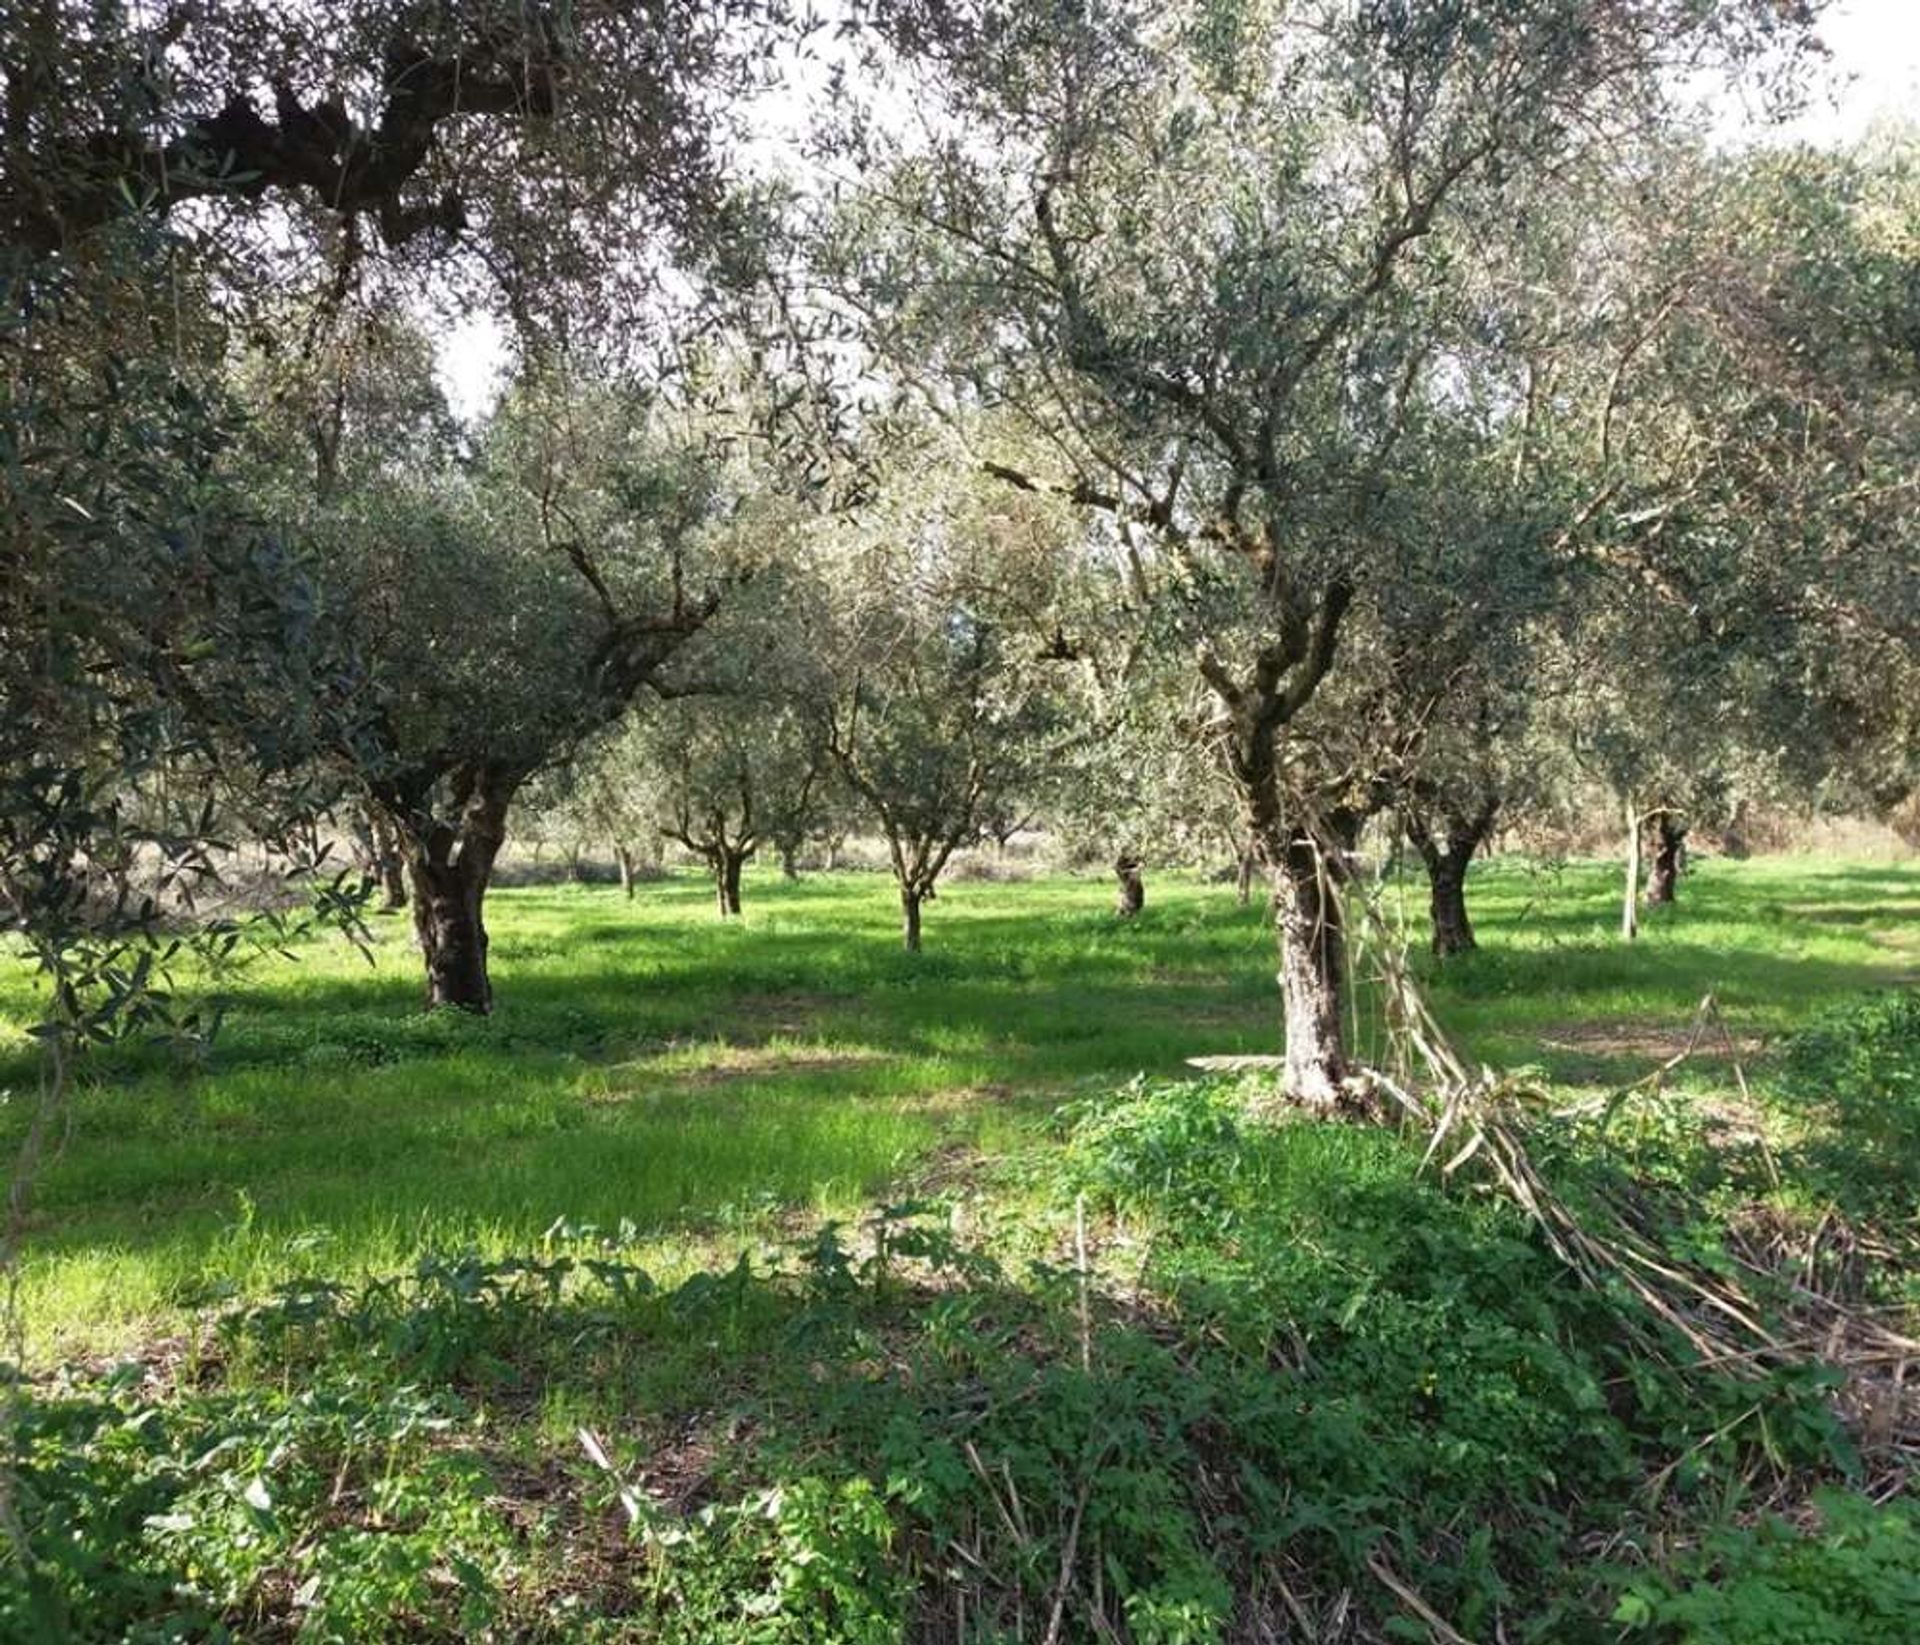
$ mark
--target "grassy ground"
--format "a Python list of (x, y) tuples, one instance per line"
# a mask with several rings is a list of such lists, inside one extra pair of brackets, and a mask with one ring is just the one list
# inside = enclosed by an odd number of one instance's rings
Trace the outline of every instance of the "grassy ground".
[[(1107, 886), (1093, 879), (953, 884), (929, 912), (927, 953), (897, 952), (888, 883), (876, 876), (817, 876), (789, 885), (768, 874), (749, 881), (746, 919), (723, 926), (695, 878), (647, 885), (632, 903), (601, 886), (499, 891), (490, 902), (498, 1012), (488, 1022), (422, 1014), (406, 921), (379, 921), (376, 964), (334, 940), (243, 974), (223, 1033), (202, 1067), (153, 1056), (111, 1068), (77, 1103), (66, 1147), (40, 1184), (24, 1297), (39, 1353), (110, 1350), (176, 1326), (184, 1310), (227, 1293), (257, 1294), (295, 1273), (391, 1271), (429, 1249), (528, 1250), (554, 1223), (637, 1230), (648, 1263), (675, 1273), (794, 1211), (843, 1212), (949, 1153), (1001, 1150), (1065, 1094), (1177, 1069), (1188, 1055), (1276, 1048), (1269, 937), (1259, 908), (1238, 909), (1228, 887), (1162, 878), (1137, 925), (1112, 920)], [(1920, 972), (1920, 867), (1771, 860), (1705, 864), (1634, 946), (1616, 940), (1611, 870), (1498, 862), (1476, 872), (1473, 901), (1484, 950), (1433, 978), (1441, 1016), (1472, 1051), (1503, 1066), (1534, 1065), (1558, 1083), (1606, 1083), (1637, 1075), (1681, 1045), (1696, 1005), (1711, 990), (1751, 1050), (1833, 997)], [(0, 989), (0, 1020), (26, 1021), (32, 995), (16, 973)], [(23, 1089), (32, 1073), (18, 1041), (0, 1081)], [(1419, 890), (1398, 897), (1417, 930)]]
[[(1754, 1102), (1733, 1105), (1724, 1044), (1617, 1111), (1514, 1112), (1553, 1190), (1603, 1232), (1623, 1206), (1667, 1274), (1746, 1285), (1744, 1306), (1826, 1354), (1708, 1358), (1620, 1285), (1582, 1283), (1484, 1170), (1443, 1184), (1411, 1136), (1345, 1124), (1249, 1122), (1249, 1082), (1188, 1078), (1188, 1055), (1273, 1050), (1277, 1034), (1265, 922), (1218, 884), (1157, 881), (1144, 919), (1118, 925), (1098, 880), (955, 884), (932, 909), (925, 955), (897, 952), (888, 886), (872, 876), (753, 882), (745, 922), (717, 924), (699, 883), (503, 892), (494, 900), (495, 1017), (423, 1016), (403, 921), (384, 921), (373, 964), (330, 940), (244, 974), (225, 1031), (200, 1067), (148, 1050), (102, 1063), (39, 1194), (23, 1294), (37, 1356), (91, 1361), (38, 1379), (16, 1409), (12, 1505), (33, 1552), (29, 1575), (0, 1564), (0, 1638), (553, 1641), (573, 1645), (949, 1645), (1500, 1639), (1537, 1645), (1898, 1645), (1920, 1601), (1920, 1516), (1904, 1489), (1920, 1448), (1920, 1404), (1873, 1332), (1919, 1313), (1920, 994), (1887, 990), (1920, 970), (1920, 868), (1780, 861), (1703, 865), (1634, 946), (1616, 939), (1610, 871), (1494, 863), (1475, 878), (1481, 953), (1424, 970), (1439, 1014), (1468, 1050), (1575, 1094), (1632, 1080), (1678, 1051), (1709, 992), (1756, 1077)], [(20, 1041), (1, 1050), (0, 1087), (32, 1078)], [(16, 973), (0, 1007), (24, 1022), (32, 999)]]

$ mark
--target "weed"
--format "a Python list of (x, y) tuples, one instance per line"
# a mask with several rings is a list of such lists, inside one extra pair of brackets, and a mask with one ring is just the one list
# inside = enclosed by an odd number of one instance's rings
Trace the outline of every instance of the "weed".
[(1920, 1057), (1920, 991), (1907, 988), (1827, 1010), (1793, 1036), (1783, 1054), (1776, 1084), (1784, 1105), (1803, 1122), (1803, 1135), (1789, 1162), (1795, 1179), (1830, 1197), (1848, 1212), (1881, 1222), (1912, 1227), (1920, 1217)]
[(1920, 1515), (1909, 1501), (1879, 1505), (1842, 1492), (1826, 1490), (1814, 1500), (1815, 1526), (1795, 1525), (1776, 1515), (1720, 1530), (1670, 1572), (1645, 1574), (1633, 1580), (1620, 1599), (1614, 1618), (1640, 1634), (1685, 1645), (1905, 1645), (1920, 1614)]

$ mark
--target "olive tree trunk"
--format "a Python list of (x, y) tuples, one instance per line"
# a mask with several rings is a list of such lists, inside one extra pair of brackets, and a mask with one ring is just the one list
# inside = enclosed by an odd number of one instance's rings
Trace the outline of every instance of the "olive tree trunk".
[(1118, 918), (1127, 919), (1136, 916), (1144, 906), (1145, 896), (1141, 862), (1129, 853), (1124, 853), (1115, 861), (1114, 870), (1118, 884), (1115, 913)]
[(631, 847), (623, 843), (615, 845), (614, 852), (618, 869), (620, 886), (625, 896), (630, 899), (634, 898), (636, 885), (635, 860)]
[(1431, 946), (1436, 956), (1447, 957), (1471, 951), (1477, 947), (1465, 897), (1466, 863), (1448, 859), (1429, 866), (1430, 892)]
[(1345, 1042), (1344, 1011), (1347, 983), (1341, 905), (1332, 853), (1307, 830), (1295, 827), (1270, 844), (1266, 853), (1271, 880), (1285, 1029), (1284, 1096), (1313, 1113), (1332, 1114), (1352, 1107), (1349, 1082), (1353, 1071)]
[(1683, 868), (1687, 829), (1669, 813), (1663, 811), (1655, 817), (1652, 850), (1645, 900), (1650, 905), (1672, 904), (1676, 901), (1678, 880)]
[(751, 852), (723, 846), (716, 848), (710, 860), (715, 879), (717, 910), (721, 918), (738, 917), (741, 913), (741, 882), (743, 865)]
[(1630, 794), (1625, 801), (1626, 842), (1625, 879), (1622, 903), (1621, 936), (1630, 941), (1637, 937), (1639, 926), (1639, 880), (1642, 850), (1641, 837), (1641, 816), (1634, 798)]
[(935, 899), (938, 878), (962, 836), (909, 836), (883, 816), (888, 838), (890, 859), (901, 903), (903, 944), (908, 952), (919, 953), (922, 946), (922, 912), (924, 904)]
[(1432, 951), (1441, 958), (1473, 950), (1477, 945), (1466, 903), (1466, 883), (1473, 859), (1492, 830), (1499, 800), (1489, 795), (1469, 817), (1447, 810), (1441, 811), (1442, 831), (1437, 834), (1414, 804), (1403, 812), (1406, 834), (1423, 861), (1429, 880)]
[(411, 866), (416, 931), (426, 966), (426, 996), (429, 1007), (451, 1006), (484, 1015), (491, 1011), (492, 997), (487, 962), (488, 938), (484, 922), (484, 881), (461, 863), (442, 864), (416, 860)]
[(367, 832), (371, 865), (382, 891), (381, 907), (384, 912), (396, 912), (406, 907), (408, 899), (406, 860), (397, 831), (392, 824), (377, 808), (368, 807)]
[(489, 769), (463, 774), (456, 823), (439, 822), (411, 832), (407, 857), (416, 931), (425, 964), (427, 1005), (446, 1006), (486, 1015), (492, 1007), (484, 901), (494, 864), (504, 842), (506, 813), (523, 774)]
[(1305, 702), (1331, 659), (1333, 636), (1347, 597), (1341, 593), (1322, 608), (1311, 642), (1303, 637), (1295, 648), (1301, 674), (1283, 688), (1269, 677), (1253, 693), (1234, 686), (1215, 665), (1216, 689), (1233, 713), (1227, 761), (1241, 801), (1244, 837), (1269, 876), (1285, 1035), (1281, 1099), (1317, 1115), (1371, 1112), (1345, 1041), (1344, 1020), (1348, 983), (1339, 885), (1367, 812), (1340, 805), (1321, 810), (1315, 801), (1286, 793), (1276, 755), (1276, 730)]

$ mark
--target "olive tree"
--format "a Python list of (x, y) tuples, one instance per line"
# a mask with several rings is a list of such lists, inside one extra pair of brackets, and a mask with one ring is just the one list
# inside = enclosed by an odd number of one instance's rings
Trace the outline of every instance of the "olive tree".
[[(21, 940), (48, 981), (48, 1044), (67, 1048), (142, 1021), (167, 1020), (163, 951), (152, 922), (211, 887), (222, 866), (216, 843), (237, 815), (288, 864), (318, 867), (301, 824), (334, 795), (308, 764), (317, 749), (358, 724), (358, 662), (340, 638), (318, 566), (225, 471), (241, 412), (207, 365), (212, 336), (198, 286), (183, 281), (175, 324), (153, 327), (146, 312), (146, 286), (168, 254), (152, 237), (128, 234), (90, 263), (0, 285), (0, 501), (9, 524), (0, 543), (0, 936)], [(233, 934), (189, 928), (184, 938), (230, 947)]]
[(403, 840), (431, 1004), (491, 1009), (483, 903), (515, 799), (528, 780), (622, 717), (638, 693), (680, 689), (680, 669), (759, 544), (748, 527), (756, 505), (732, 488), (736, 475), (689, 418), (652, 395), (601, 384), (526, 383), (481, 434), (476, 462), (344, 494), (315, 516), (312, 528), (334, 544), (353, 597), (355, 630), (368, 656), (375, 704), (370, 733), (341, 755)]
[(79, 0), (38, 0), (5, 11), (4, 141), (0, 143), (0, 244), (33, 255), (89, 256), (89, 244), (130, 217), (207, 224), (228, 287), (275, 301), (288, 285), (350, 287), (363, 269), (391, 270), (414, 285), (436, 274), (493, 283), (520, 320), (557, 317), (562, 293), (617, 281), (632, 292), (664, 247), (724, 232), (725, 175), (716, 112), (754, 84), (778, 16), (764, 5), (712, 0), (639, 8), (608, 0), (462, 5), (394, 0), (327, 0), (297, 7), (102, 7)]
[[(715, 124), (728, 98), (754, 83), (780, 20), (765, 6), (355, 4), (135, 7), (34, 0), (0, 10), (0, 273), (8, 380), (0, 430), (8, 461), (3, 725), (21, 804), (9, 808), (9, 926), (62, 952), (84, 928), (85, 885), (51, 869), (137, 850), (211, 874), (213, 821), (158, 842), (106, 796), (183, 763), (244, 783), (249, 770), (308, 821), (338, 797), (311, 754), (323, 743), (369, 751), (357, 665), (297, 511), (259, 509), (223, 471), (262, 402), (220, 379), (242, 336), (312, 377), (315, 336), (366, 299), (486, 301), (531, 337), (555, 337), (580, 291), (619, 289), (626, 331), (664, 263), (743, 249)], [(312, 456), (324, 492), (338, 418), (318, 415)], [(338, 374), (307, 396), (322, 412)]]
[(954, 461), (950, 445), (900, 455), (885, 490), (861, 517), (825, 544), (817, 562), (826, 590), (824, 734), (835, 772), (884, 837), (901, 904), (903, 939), (910, 952), (921, 948), (922, 910), (954, 852), (980, 838), (988, 821), (1034, 787), (1057, 719), (1043, 664), (1020, 626), (1005, 617), (1005, 590), (982, 575), (1006, 529), (978, 475)]
[[(1523, 425), (1510, 428), (1506, 443), (1463, 435), (1502, 388), (1505, 358), (1483, 361), (1489, 376), (1477, 379), (1472, 356), (1457, 355), (1457, 381), (1469, 415), (1428, 431), (1423, 444), (1436, 455), (1422, 516), (1436, 541), (1448, 545), (1397, 578), (1390, 596), (1377, 602), (1377, 651), (1370, 670), (1378, 683), (1366, 718), (1374, 777), (1428, 876), (1431, 950), (1443, 958), (1477, 946), (1467, 901), (1467, 877), (1502, 815), (1527, 810), (1538, 790), (1540, 699), (1555, 686), (1543, 663), (1555, 625), (1580, 602), (1587, 578), (1560, 550), (1566, 506), (1554, 476), (1529, 461)], [(1472, 568), (1470, 580), (1455, 575), (1462, 565)]]
[(1630, 840), (1623, 931), (1632, 935), (1644, 833), (1649, 859), (1646, 900), (1672, 902), (1688, 826), (1735, 815), (1743, 800), (1771, 793), (1843, 792), (1882, 806), (1911, 780), (1911, 663), (1920, 617), (1911, 553), (1920, 424), (1914, 389), (1915, 299), (1911, 284), (1912, 134), (1851, 154), (1720, 157), (1667, 145), (1640, 194), (1624, 198), (1604, 228), (1632, 282), (1624, 298), (1594, 294), (1636, 312), (1612, 358), (1568, 350), (1541, 399), (1564, 460), (1586, 465), (1605, 525), (1586, 546), (1593, 581), (1571, 632), (1569, 739), (1621, 797)]
[(1536, 191), (1602, 158), (1609, 139), (1659, 117), (1672, 73), (1779, 21), (1772, 5), (1638, 0), (1605, 7), (1507, 1), (1431, 6), (1220, 7), (1152, 16), (1125, 3), (1040, 9), (985, 25), (945, 58), (924, 99), (941, 111), (929, 137), (862, 158), (885, 179), (872, 209), (884, 232), (842, 235), (831, 270), (873, 320), (875, 347), (913, 374), (1024, 409), (1057, 458), (1041, 472), (986, 456), (1002, 477), (1126, 519), (1152, 552), (1156, 598), (1184, 611), (1194, 665), (1219, 704), (1226, 762), (1249, 834), (1272, 876), (1287, 1030), (1286, 1091), (1302, 1104), (1328, 1110), (1351, 1104), (1336, 863), (1376, 789), (1314, 761), (1296, 733), (1379, 596), (1430, 548), (1418, 530), (1420, 420), (1449, 397), (1449, 346), (1460, 325), (1455, 274), (1484, 247), (1511, 235)]
[(1477, 948), (1466, 892), (1473, 861), (1487, 848), (1502, 817), (1528, 813), (1539, 786), (1535, 699), (1546, 686), (1538, 673), (1474, 669), (1451, 680), (1445, 693), (1436, 699), (1396, 796), (1395, 809), (1407, 840), (1420, 859), (1429, 883), (1430, 949), (1442, 958)]
[(816, 651), (823, 619), (820, 585), (806, 581), (796, 566), (770, 567), (737, 602), (725, 633), (707, 651), (700, 689), (641, 709), (622, 745), (622, 766), (654, 829), (704, 862), (713, 876), (719, 916), (740, 915), (742, 870), (764, 847), (773, 849), (786, 867), (822, 818), (831, 762), (820, 704), (828, 686)]
[(573, 757), (536, 775), (524, 794), (524, 807), (529, 816), (528, 834), (563, 842), (573, 860), (591, 846), (603, 846), (611, 851), (623, 896), (634, 898), (642, 869), (658, 867), (660, 853), (647, 789), (637, 777), (635, 723), (631, 714), (612, 729), (586, 742)]
[(816, 812), (815, 801), (826, 776), (827, 757), (817, 721), (789, 701), (752, 697), (729, 702), (718, 713), (713, 699), (683, 699), (649, 714), (643, 731), (660, 828), (665, 835), (704, 861), (714, 876), (718, 913), (724, 918), (741, 914), (741, 871), (763, 846), (804, 837)]
[(1237, 810), (1225, 781), (1217, 719), (1211, 697), (1191, 680), (1184, 658), (1163, 648), (1140, 647), (1115, 627), (1102, 628), (1083, 611), (1081, 622), (1062, 629), (1060, 643), (1050, 655), (1062, 662), (1060, 690), (1066, 729), (1048, 753), (1053, 775), (1045, 818), (1073, 861), (1096, 861), (1111, 869), (1116, 883), (1115, 914), (1132, 919), (1147, 905), (1147, 874), (1156, 869), (1240, 864), (1244, 855)]
[(869, 608), (858, 615), (845, 684), (832, 705), (828, 745), (841, 778), (861, 800), (885, 839), (901, 905), (903, 944), (914, 953), (922, 947), (922, 913), (954, 851), (981, 837), (983, 813), (996, 793), (1017, 782), (1024, 769), (1023, 747), (1034, 733), (1030, 711), (1012, 688), (1003, 635), (959, 608), (890, 603), (890, 608)]

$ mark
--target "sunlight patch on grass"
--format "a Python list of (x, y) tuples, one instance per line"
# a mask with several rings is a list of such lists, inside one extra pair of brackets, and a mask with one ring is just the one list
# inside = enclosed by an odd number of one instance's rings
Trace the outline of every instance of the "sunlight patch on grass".
[[(1187, 1056), (1273, 1053), (1280, 1048), (1272, 937), (1261, 907), (1238, 908), (1231, 886), (1158, 876), (1139, 920), (1116, 922), (1103, 877), (954, 885), (929, 912), (925, 955), (899, 951), (890, 883), (875, 875), (816, 876), (793, 885), (767, 873), (749, 878), (745, 921), (719, 923), (693, 877), (650, 884), (630, 903), (609, 887), (503, 889), (490, 901), (499, 1010), (488, 1020), (424, 1012), (406, 920), (377, 920), (373, 965), (340, 939), (317, 939), (238, 978), (225, 1033), (197, 1065), (148, 1047), (109, 1052), (74, 1105), (72, 1135), (40, 1180), (23, 1287), (40, 1347), (97, 1348), (170, 1328), (198, 1298), (258, 1293), (306, 1271), (369, 1273), (405, 1267), (429, 1249), (523, 1250), (557, 1221), (620, 1228), (662, 1255), (806, 1209), (837, 1215), (951, 1151), (1002, 1152), (1060, 1100), (1147, 1074), (1180, 1075)], [(1657, 1063), (1711, 991), (1747, 1051), (1757, 1054), (1827, 1001), (1898, 975), (1920, 913), (1920, 868), (1807, 861), (1701, 862), (1636, 944), (1617, 939), (1612, 866), (1499, 861), (1477, 867), (1470, 889), (1483, 950), (1445, 964), (1416, 957), (1441, 1018), (1472, 1054), (1576, 1085), (1626, 1081)], [(32, 980), (21, 967), (0, 967), (0, 1128), (16, 1136), (36, 1072), (20, 1029), (33, 1015)], [(1423, 890), (1412, 878), (1389, 889), (1416, 950), (1422, 943)], [(1712, 1078), (1708, 1057), (1681, 1080)]]

